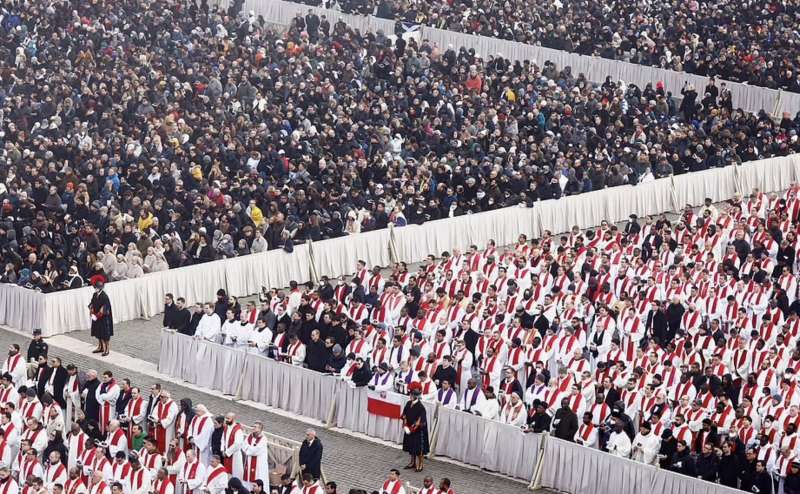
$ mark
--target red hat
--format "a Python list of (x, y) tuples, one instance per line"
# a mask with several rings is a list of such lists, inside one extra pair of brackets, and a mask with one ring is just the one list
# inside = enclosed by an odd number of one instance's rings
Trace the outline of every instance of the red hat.
[(417, 391), (421, 391), (422, 387), (420, 382), (416, 381), (412, 381), (408, 386), (408, 391), (410, 392)]

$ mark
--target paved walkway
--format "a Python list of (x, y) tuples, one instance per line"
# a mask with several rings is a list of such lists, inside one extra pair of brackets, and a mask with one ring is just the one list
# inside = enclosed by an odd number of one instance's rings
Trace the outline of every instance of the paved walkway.
[[(162, 381), (176, 399), (188, 397), (195, 403), (203, 403), (214, 413), (235, 412), (243, 423), (252, 423), (257, 420), (263, 421), (268, 432), (301, 441), (310, 421), (285, 414), (274, 413), (248, 403), (235, 401), (231, 398), (171, 379), (158, 373), (156, 367), (159, 351), (160, 320), (155, 318), (149, 321), (134, 321), (116, 326), (111, 356), (101, 360), (90, 353), (94, 346), (87, 332), (75, 332), (50, 338), (51, 354), (61, 356), (65, 363), (75, 363), (81, 369), (111, 370), (117, 376), (128, 377), (136, 385), (144, 387), (155, 381)], [(325, 448), (323, 467), (328, 478), (337, 482), (342, 493), (354, 488), (365, 489), (370, 492), (379, 488), (388, 470), (406, 465), (407, 457), (398, 447), (340, 432), (316, 427)], [(440, 460), (428, 460), (424, 474), (436, 478), (449, 477), (453, 482), (453, 487), (459, 494), (512, 493), (526, 492), (526, 484), (475, 469)], [(26, 348), (25, 337), (0, 328), (0, 348), (15, 342)], [(403, 470), (403, 478), (418, 487), (422, 485), (423, 475)]]

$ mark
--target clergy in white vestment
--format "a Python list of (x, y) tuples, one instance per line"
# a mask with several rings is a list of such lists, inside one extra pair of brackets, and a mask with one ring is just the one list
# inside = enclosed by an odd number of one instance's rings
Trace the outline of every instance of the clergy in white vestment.
[(206, 471), (205, 467), (198, 459), (196, 452), (193, 450), (186, 451), (186, 461), (181, 471), (178, 475), (178, 483), (182, 486), (183, 494), (200, 494), (200, 488), (206, 480)]
[(463, 340), (457, 339), (455, 342), (455, 348), (453, 354), (453, 361), (457, 371), (456, 386), (460, 392), (467, 388), (467, 382), (472, 376), (473, 358), (472, 353), (467, 349)]
[(630, 458), (632, 446), (630, 439), (627, 434), (623, 429), (623, 424), (620, 420), (616, 420), (606, 446), (609, 453), (618, 456), (625, 458)]
[(221, 331), (221, 321), (218, 315), (214, 311), (212, 304), (206, 303), (204, 306), (204, 313), (201, 317), (194, 335), (195, 338), (216, 343), (219, 339)]
[[(130, 481), (130, 494), (149, 494), (152, 484), (152, 475), (150, 470), (137, 458), (131, 458), (130, 462), (131, 466)], [(155, 470), (157, 471), (162, 467), (158, 466)]]
[(81, 393), (79, 376), (77, 367), (73, 364), (68, 364), (66, 367), (68, 378), (63, 390), (63, 397), (66, 404), (65, 423), (67, 427), (73, 422), (77, 420), (78, 412), (81, 408)]
[(458, 396), (449, 380), (445, 379), (440, 382), (441, 388), (436, 393), (436, 401), (443, 407), (451, 409), (455, 409), (458, 404)]
[(244, 336), (240, 330), (241, 326), (235, 316), (233, 309), (228, 309), (226, 313), (226, 318), (222, 323), (220, 331), (221, 331), (221, 343), (227, 346), (237, 346), (246, 343), (246, 340), (241, 342), (248, 336), (245, 332)]
[(12, 478), (11, 471), (9, 467), (0, 467), (0, 493), (5, 494), (19, 494), (19, 487), (16, 481)]
[(115, 458), (117, 453), (120, 452), (127, 454), (128, 448), (128, 440), (124, 429), (120, 426), (120, 422), (117, 420), (113, 420), (109, 422), (106, 443), (107, 441), (109, 453), (112, 458)]
[(102, 383), (96, 390), (96, 399), (100, 406), (100, 412), (99, 425), (101, 433), (105, 433), (109, 422), (116, 418), (116, 404), (121, 392), (121, 388), (116, 382), (111, 371), (103, 371), (101, 379)]
[(593, 415), (591, 412), (584, 412), (582, 419), (582, 423), (579, 427), (574, 438), (575, 443), (590, 448), (597, 449), (599, 446), (599, 435), (598, 428), (592, 423)]
[(163, 467), (158, 470), (157, 475), (152, 484), (151, 493), (156, 494), (175, 494), (175, 484), (169, 474), (167, 468)]
[(61, 460), (61, 454), (57, 451), (51, 451), (48, 457), (49, 462), (45, 470), (43, 479), (45, 488), (52, 493), (53, 491), (53, 487), (57, 484), (64, 486), (68, 477), (66, 468)]
[(385, 361), (375, 367), (376, 371), (372, 376), (367, 387), (376, 391), (388, 391), (393, 389), (394, 385), (394, 373), (390, 371), (389, 366)]
[(78, 461), (82, 456), (86, 448), (87, 441), (91, 441), (88, 436), (75, 421), (71, 425), (71, 429), (66, 438), (68, 457), (67, 465), (70, 469), (76, 466)]
[(634, 438), (632, 445), (632, 459), (636, 461), (650, 465), (655, 465), (661, 442), (661, 438), (652, 433), (651, 423), (645, 421), (640, 425), (638, 434)]
[(24, 358), (20, 352), (20, 346), (15, 343), (8, 346), (8, 356), (4, 362), (0, 371), (2, 374), (9, 373), (12, 377), (12, 382), (15, 388), (22, 386), (27, 378), (27, 366)]
[(190, 422), (189, 429), (189, 441), (193, 446), (196, 454), (200, 462), (204, 465), (210, 464), (211, 454), (211, 439), (214, 429), (214, 417), (203, 404), (199, 404), (194, 407), (195, 415)]
[(184, 449), (177, 438), (173, 438), (164, 459), (164, 467), (169, 475), (169, 478), (172, 483), (174, 488), (178, 488), (177, 480), (177, 476), (183, 469), (186, 459)]
[(92, 474), (90, 482), (91, 486), (89, 490), (89, 494), (111, 494), (111, 490), (108, 484), (104, 479), (102, 472), (96, 471)]
[(80, 469), (76, 467), (71, 467), (68, 472), (68, 479), (64, 485), (63, 492), (69, 494), (88, 494), (88, 489), (80, 474)]
[(256, 480), (260, 480), (264, 483), (264, 492), (270, 492), (269, 483), (269, 460), (267, 439), (263, 433), (263, 424), (260, 422), (255, 422), (251, 433), (247, 436), (242, 449), (245, 461), (243, 482), (246, 487), (252, 490)]
[(225, 417), (221, 442), (221, 447), (223, 454), (225, 470), (232, 476), (242, 480), (244, 467), (242, 448), (245, 442), (245, 434), (240, 424), (236, 422), (236, 416), (232, 413), (228, 413)]
[(175, 433), (174, 424), (180, 409), (177, 403), (171, 399), (170, 393), (166, 390), (162, 390), (158, 401), (156, 405), (153, 409), (148, 419), (155, 427), (154, 435), (158, 450), (161, 454), (165, 453), (168, 445)]
[(484, 391), (484, 400), (472, 408), (472, 414), (479, 415), (489, 420), (494, 420), (499, 417), (500, 405), (494, 393), (493, 389), (488, 389)]
[(14, 456), (14, 450), (8, 443), (5, 439), (5, 433), (1, 427), (0, 430), (0, 467), (11, 467)]
[(527, 414), (524, 403), (517, 392), (513, 392), (501, 409), (500, 416), (500, 421), (504, 423), (517, 427), (522, 427), (527, 422)]
[(272, 341), (273, 333), (269, 328), (265, 319), (258, 319), (255, 324), (255, 326), (251, 331), (248, 339), (247, 346), (248, 353), (259, 354), (266, 353)]
[(222, 494), (226, 491), (229, 477), (218, 455), (212, 455), (210, 464), (206, 471), (206, 477), (200, 488), (200, 489), (212, 494)]
[(466, 387), (462, 390), (457, 409), (470, 413), (472, 413), (473, 409), (479, 409), (485, 398), (483, 391), (478, 386), (477, 380), (473, 378), (469, 378), (466, 383)]
[(389, 473), (388, 477), (383, 483), (379, 494), (406, 494), (406, 491), (402, 481), (400, 478), (400, 473), (397, 469), (392, 469)]

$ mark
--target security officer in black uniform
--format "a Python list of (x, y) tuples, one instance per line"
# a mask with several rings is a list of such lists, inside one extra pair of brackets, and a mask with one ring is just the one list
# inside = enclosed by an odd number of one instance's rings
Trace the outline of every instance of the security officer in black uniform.
[(29, 378), (33, 378), (38, 370), (39, 366), (40, 358), (43, 357), (45, 362), (47, 360), (49, 347), (47, 343), (43, 339), (41, 329), (33, 329), (33, 338), (30, 343), (27, 352), (27, 369)]

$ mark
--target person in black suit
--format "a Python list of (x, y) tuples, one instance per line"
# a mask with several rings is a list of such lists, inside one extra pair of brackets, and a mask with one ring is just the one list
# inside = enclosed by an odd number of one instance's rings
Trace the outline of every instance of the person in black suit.
[(63, 391), (68, 379), (68, 375), (66, 370), (62, 365), (60, 357), (50, 357), (49, 365), (44, 368), (40, 377), (37, 383), (37, 390), (40, 397), (46, 392), (50, 393), (62, 409), (66, 408), (66, 403), (63, 396)]
[(573, 442), (575, 434), (579, 428), (577, 415), (575, 413), (571, 408), (569, 402), (569, 398), (563, 398), (561, 401), (561, 407), (556, 412), (553, 419), (553, 435), (558, 438), (566, 441)]
[(184, 298), (180, 297), (176, 300), (176, 309), (173, 321), (173, 325), (168, 326), (169, 328), (177, 331), (182, 334), (193, 335), (188, 333), (191, 323), (192, 316), (188, 309)]
[(291, 476), (287, 474), (282, 474), (280, 482), (276, 489), (279, 494), (290, 494), (294, 491), (294, 487)]
[(164, 312), (162, 322), (162, 327), (169, 328), (173, 328), (175, 321), (177, 310), (176, 306), (174, 302), (174, 297), (172, 293), (166, 293), (164, 299)]
[(204, 314), (203, 308), (202, 304), (198, 303), (194, 305), (194, 310), (191, 314), (189, 324), (184, 334), (191, 336), (195, 334), (197, 327)]
[(321, 478), (321, 464), (323, 452), (323, 445), (316, 436), (316, 432), (311, 428), (306, 431), (306, 436), (301, 446), (299, 454), (299, 460), (302, 474), (311, 474), (315, 480)]
[(360, 387), (367, 386), (369, 382), (372, 377), (372, 373), (369, 366), (365, 365), (363, 360), (360, 356), (354, 360), (356, 360), (356, 369), (352, 376), (352, 380), (356, 387)]

